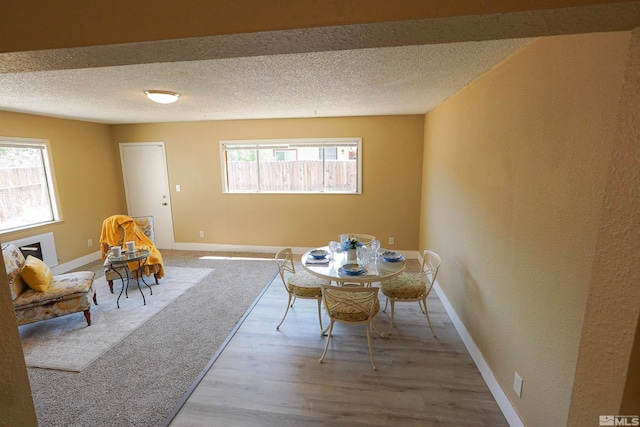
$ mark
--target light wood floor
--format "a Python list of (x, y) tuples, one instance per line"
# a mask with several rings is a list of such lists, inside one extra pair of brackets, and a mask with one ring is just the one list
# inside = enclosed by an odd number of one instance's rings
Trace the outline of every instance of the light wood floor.
[[(328, 352), (323, 365), (318, 360), (324, 348), (326, 338), (320, 335), (315, 300), (298, 300), (279, 331), (275, 329), (285, 310), (287, 296), (278, 275), (269, 288), (172, 421), (170, 426), (326, 426), (504, 426), (508, 425), (435, 293), (428, 297), (429, 313), (439, 339), (434, 338), (417, 303), (397, 303), (394, 330), (391, 336), (386, 336), (389, 326), (389, 310), (378, 314), (375, 323), (385, 334), (385, 338), (376, 337), (372, 343), (378, 371), (374, 371), (370, 362), (364, 326), (336, 324)], [(408, 271), (417, 271), (419, 267), (417, 260), (409, 260)], [(323, 322), (328, 325), (328, 318), (323, 311)], [(384, 296), (380, 294), (381, 304), (384, 308)]]

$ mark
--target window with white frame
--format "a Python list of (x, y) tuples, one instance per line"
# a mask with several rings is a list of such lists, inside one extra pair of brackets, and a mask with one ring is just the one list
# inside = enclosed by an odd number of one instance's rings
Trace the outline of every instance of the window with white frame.
[(362, 169), (361, 165), (362, 147), (362, 138), (330, 138), (326, 139), (232, 140), (220, 141), (220, 145), (224, 191), (228, 193), (327, 193), (360, 194), (362, 190)]
[(59, 219), (58, 212), (53, 186), (53, 182), (46, 141), (18, 138), (10, 138), (0, 137), (0, 232), (19, 229), (54, 221)]

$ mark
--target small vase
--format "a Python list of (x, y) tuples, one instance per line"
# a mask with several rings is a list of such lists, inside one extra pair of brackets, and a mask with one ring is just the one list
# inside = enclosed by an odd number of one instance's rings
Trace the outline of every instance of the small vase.
[(356, 249), (351, 249), (347, 250), (347, 260), (350, 261), (356, 261), (357, 259), (357, 254)]

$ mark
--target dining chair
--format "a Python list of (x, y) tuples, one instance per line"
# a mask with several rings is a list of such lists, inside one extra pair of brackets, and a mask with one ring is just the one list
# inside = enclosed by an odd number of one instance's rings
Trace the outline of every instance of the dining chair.
[(377, 370), (373, 355), (371, 334), (372, 327), (381, 336), (373, 323), (373, 319), (379, 311), (380, 307), (378, 296), (379, 287), (373, 287), (364, 288), (360, 287), (343, 287), (328, 285), (321, 285), (325, 309), (330, 318), (330, 325), (328, 329), (328, 336), (324, 351), (319, 361), (322, 363), (326, 355), (332, 335), (333, 328), (335, 321), (346, 324), (364, 324), (366, 329), (370, 358), (374, 370)]
[(419, 274), (404, 272), (394, 278), (381, 282), (381, 291), (387, 298), (383, 311), (385, 312), (389, 301), (391, 306), (391, 313), (390, 328), (388, 334), (391, 334), (394, 322), (394, 308), (395, 302), (413, 302), (418, 301), (420, 308), (425, 315), (432, 333), (437, 339), (437, 336), (432, 327), (427, 307), (427, 298), (434, 284), (441, 263), (441, 259), (439, 255), (429, 250), (423, 250), (423, 257)]
[(289, 308), (293, 306), (297, 298), (308, 299), (316, 299), (318, 306), (318, 315), (321, 331), (324, 332), (321, 313), (322, 295), (321, 285), (330, 284), (329, 280), (323, 279), (315, 276), (305, 271), (296, 272), (292, 256), (292, 252), (291, 248), (286, 248), (281, 250), (274, 256), (278, 266), (279, 273), (288, 296), (287, 308), (282, 319), (275, 329), (279, 329), (284, 321), (288, 313)]
[[(376, 237), (372, 235), (367, 234), (349, 233), (343, 233), (348, 235), (349, 237), (353, 236), (357, 238), (363, 245), (370, 245), (373, 240), (376, 240)], [(338, 235), (338, 242), (340, 238), (340, 235)]]

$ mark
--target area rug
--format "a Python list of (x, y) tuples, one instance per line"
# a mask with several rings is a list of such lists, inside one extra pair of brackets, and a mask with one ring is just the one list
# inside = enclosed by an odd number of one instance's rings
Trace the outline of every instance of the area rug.
[(120, 298), (120, 309), (116, 303), (122, 284), (118, 281), (114, 282), (114, 293), (111, 294), (104, 276), (95, 280), (98, 304), (91, 307), (92, 326), (87, 326), (83, 313), (78, 313), (25, 325), (19, 327), (26, 363), (30, 367), (80, 372), (106, 352), (214, 271), (208, 268), (171, 267), (165, 269), (165, 275), (157, 286), (151, 279), (152, 296), (149, 288), (142, 285), (146, 306), (135, 282), (131, 281), (128, 290), (128, 298), (123, 294)]

